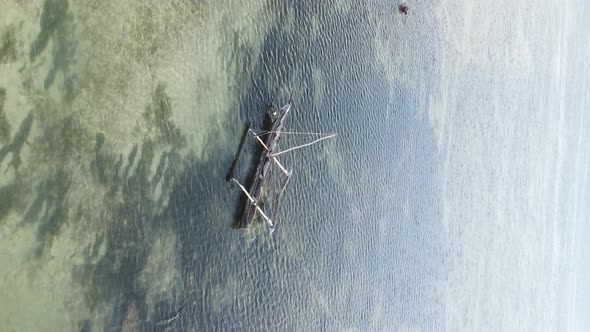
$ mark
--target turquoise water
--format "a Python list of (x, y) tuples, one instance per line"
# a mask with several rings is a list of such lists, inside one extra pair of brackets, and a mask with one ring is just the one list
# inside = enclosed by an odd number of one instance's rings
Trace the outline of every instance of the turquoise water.
[[(32, 2), (2, 1), (0, 17), (0, 264), (0, 319), (4, 331), (69, 331), (280, 330), (291, 331), (572, 330), (581, 237), (578, 231), (589, 214), (584, 204), (588, 179), (587, 61), (588, 5), (577, 0), (539, 5), (531, 1), (474, 4), (466, 1), (411, 2), (409, 16), (399, 15), (394, 2), (300, 1), (294, 4), (258, 1), (149, 1), (108, 4), (91, 1), (48, 0)], [(336, 139), (280, 157), (294, 173), (282, 205), (276, 232), (270, 238), (262, 224), (247, 231), (232, 230), (243, 196), (224, 180), (246, 120), (260, 127), (267, 103), (284, 104), (292, 92), (295, 106), (287, 122), (289, 131), (339, 133)], [(249, 141), (236, 176), (244, 182), (254, 156), (254, 144)], [(305, 142), (301, 137), (287, 136), (281, 142), (282, 149)]]

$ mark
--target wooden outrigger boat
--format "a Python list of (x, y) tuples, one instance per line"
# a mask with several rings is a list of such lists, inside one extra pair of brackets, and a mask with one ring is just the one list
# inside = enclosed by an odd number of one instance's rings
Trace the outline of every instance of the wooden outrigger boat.
[[(272, 117), (267, 131), (258, 133), (251, 129), (249, 123), (247, 126), (242, 137), (238, 151), (226, 176), (226, 182), (232, 181), (237, 184), (245, 195), (247, 199), (241, 219), (238, 224), (238, 228), (246, 229), (251, 225), (257, 214), (261, 215), (268, 225), (268, 229), (271, 235), (274, 232), (275, 228), (279, 202), (292, 175), (292, 171), (289, 171), (278, 161), (277, 156), (336, 136), (336, 134), (325, 135), (311, 142), (282, 151), (277, 151), (278, 143), (283, 134), (299, 134), (294, 132), (284, 132), (286, 118), (292, 107), (292, 98), (290, 98), (288, 103), (268, 116)], [(237, 180), (233, 176), (234, 171), (242, 149), (245, 140), (250, 133), (254, 138), (262, 147), (257, 166), (252, 179), (249, 190), (248, 190)], [(264, 211), (260, 204), (264, 184), (269, 174), (271, 168), (274, 163), (279, 168), (285, 177), (280, 191), (274, 200), (272, 218)]]

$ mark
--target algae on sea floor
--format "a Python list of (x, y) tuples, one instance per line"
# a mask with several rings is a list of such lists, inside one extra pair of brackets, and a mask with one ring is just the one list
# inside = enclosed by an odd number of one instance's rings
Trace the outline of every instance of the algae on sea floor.
[(0, 144), (6, 144), (10, 137), (11, 128), (10, 123), (9, 123), (5, 113), (4, 112), (4, 106), (6, 99), (6, 89), (4, 88), (0, 87)]
[(0, 64), (6, 64), (15, 62), (17, 58), (17, 52), (16, 50), (17, 44), (15, 32), (15, 26), (9, 25), (2, 33), (0, 30)]

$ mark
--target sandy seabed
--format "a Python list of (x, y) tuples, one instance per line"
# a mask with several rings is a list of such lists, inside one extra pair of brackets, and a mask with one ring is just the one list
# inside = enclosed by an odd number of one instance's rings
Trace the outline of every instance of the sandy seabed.
[[(78, 330), (89, 327), (100, 330), (110, 323), (113, 305), (129, 285), (121, 281), (133, 274), (138, 281), (133, 287), (144, 289), (149, 303), (166, 296), (179, 282), (175, 264), (175, 236), (165, 221), (155, 218), (167, 205), (175, 176), (182, 172), (185, 158), (207, 158), (206, 138), (229, 118), (239, 89), (235, 82), (238, 54), (233, 53), (237, 42), (244, 52), (257, 52), (264, 34), (251, 24), (265, 4), (251, 5), (229, 0), (211, 7), (209, 3), (185, 0), (102, 3), (91, 0), (70, 2), (66, 0), (22, 1), (1, 0), (0, 20), (0, 225), (0, 265), (7, 267), (0, 270), (0, 318), (6, 331), (51, 330), (55, 331)], [(140, 325), (137, 309), (131, 303), (124, 324), (129, 331)], [(129, 262), (143, 262), (137, 270), (129, 270)], [(225, 135), (218, 135), (217, 145), (227, 144)]]

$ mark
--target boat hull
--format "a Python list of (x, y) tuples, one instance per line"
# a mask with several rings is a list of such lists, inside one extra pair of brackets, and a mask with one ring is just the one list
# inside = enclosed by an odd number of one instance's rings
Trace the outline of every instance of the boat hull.
[[(284, 126), (285, 119), (290, 109), (290, 103), (282, 109), (280, 113), (274, 121), (267, 117), (267, 123), (271, 123), (263, 129), (270, 133), (265, 136), (265, 140), (263, 140), (267, 148), (262, 147), (256, 170), (254, 174), (248, 191), (259, 207), (264, 183), (273, 163), (271, 155), (278, 144), (282, 130)], [(257, 214), (256, 205), (249, 200), (247, 200), (238, 228), (247, 228), (251, 225)]]

